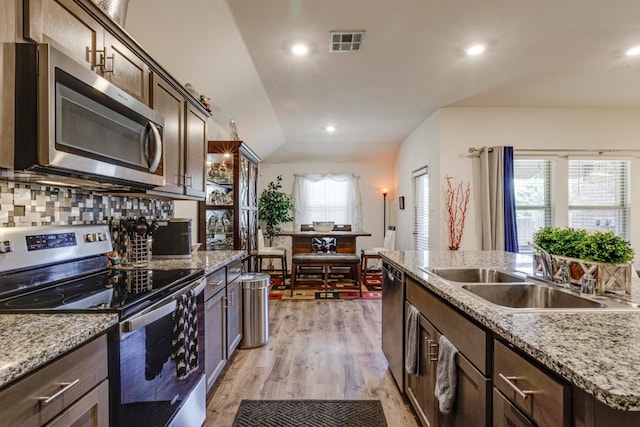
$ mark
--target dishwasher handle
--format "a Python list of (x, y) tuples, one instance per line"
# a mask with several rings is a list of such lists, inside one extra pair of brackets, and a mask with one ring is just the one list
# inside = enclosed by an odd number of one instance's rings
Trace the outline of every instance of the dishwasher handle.
[(400, 270), (386, 263), (383, 263), (383, 274), (385, 274), (387, 279), (392, 282), (396, 280), (402, 282), (403, 278), (403, 272)]

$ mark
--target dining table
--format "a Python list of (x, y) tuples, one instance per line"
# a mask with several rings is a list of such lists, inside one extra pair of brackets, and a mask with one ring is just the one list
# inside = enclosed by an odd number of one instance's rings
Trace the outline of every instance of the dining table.
[(356, 238), (363, 236), (371, 236), (371, 233), (364, 231), (337, 231), (321, 232), (320, 231), (283, 231), (279, 232), (278, 236), (288, 236), (292, 238), (292, 255), (298, 253), (308, 253), (312, 251), (312, 238), (318, 238), (330, 237), (336, 239), (336, 253), (356, 253)]

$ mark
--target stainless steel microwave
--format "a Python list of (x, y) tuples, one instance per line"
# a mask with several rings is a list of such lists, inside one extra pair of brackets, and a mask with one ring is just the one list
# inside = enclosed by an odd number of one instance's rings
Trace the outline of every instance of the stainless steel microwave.
[(45, 176), (64, 176), (125, 186), (129, 188), (151, 188), (164, 185), (163, 164), (163, 144), (162, 139), (164, 120), (160, 115), (146, 105), (54, 47), (47, 44), (16, 44), (16, 119), (14, 164), (17, 171), (33, 172)]

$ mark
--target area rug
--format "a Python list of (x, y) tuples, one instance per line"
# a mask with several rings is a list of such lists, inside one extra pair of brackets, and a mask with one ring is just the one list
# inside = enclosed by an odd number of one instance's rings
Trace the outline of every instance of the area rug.
[(311, 427), (387, 427), (387, 423), (380, 400), (242, 400), (233, 423), (233, 427), (298, 427), (302, 426)]
[[(327, 299), (336, 300), (355, 299), (359, 298), (358, 291), (351, 281), (341, 278), (330, 280), (328, 292), (325, 297), (323, 283), (321, 280), (303, 276), (300, 280), (297, 281), (293, 296), (291, 296), (290, 289), (290, 277), (283, 283), (281, 277), (272, 277), (270, 280), (271, 287), (269, 298), (273, 300), (304, 300)], [(381, 275), (368, 276), (366, 283), (361, 285), (362, 295), (362, 299), (381, 299)]]

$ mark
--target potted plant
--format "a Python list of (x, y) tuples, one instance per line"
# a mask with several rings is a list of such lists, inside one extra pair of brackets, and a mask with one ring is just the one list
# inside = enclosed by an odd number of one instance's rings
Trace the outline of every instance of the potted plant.
[[(596, 280), (598, 293), (603, 294), (607, 291), (623, 291), (630, 294), (631, 277), (633, 272), (631, 261), (633, 261), (635, 254), (629, 243), (611, 231), (589, 231), (581, 229), (555, 227), (547, 226), (535, 232), (532, 239), (535, 246), (551, 254), (552, 262), (552, 273), (555, 277), (561, 269), (561, 265), (568, 265), (570, 272), (570, 282), (575, 284), (580, 285), (583, 278), (592, 277)], [(534, 257), (534, 272), (538, 273), (543, 269), (539, 257)]]
[(278, 174), (276, 182), (270, 182), (266, 188), (261, 193), (258, 206), (258, 217), (265, 225), (263, 232), (266, 237), (269, 238), (269, 246), (273, 244), (273, 239), (281, 231), (280, 226), (281, 223), (294, 221), (290, 213), (294, 207), (292, 201), (292, 196), (281, 191), (282, 185), (281, 186), (282, 176)]

